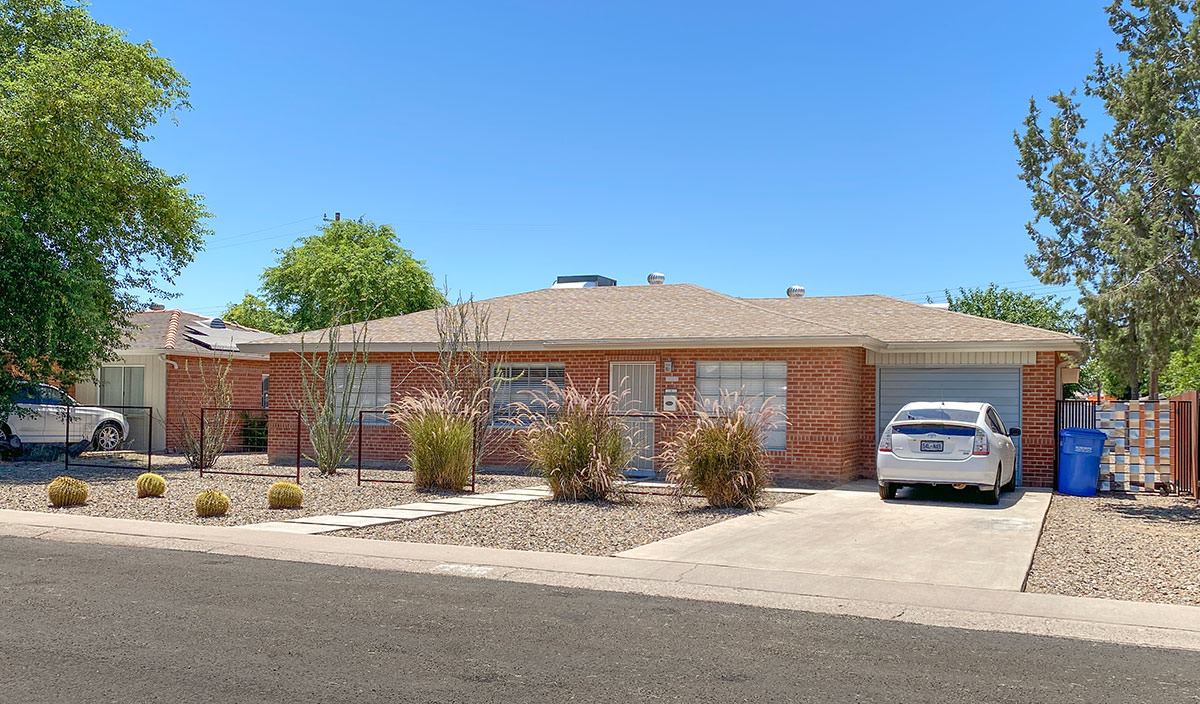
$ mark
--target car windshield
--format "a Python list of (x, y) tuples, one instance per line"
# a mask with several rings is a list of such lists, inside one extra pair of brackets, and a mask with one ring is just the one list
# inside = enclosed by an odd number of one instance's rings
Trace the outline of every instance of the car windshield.
[(979, 412), (974, 410), (968, 410), (941, 408), (916, 408), (902, 411), (898, 420), (934, 420), (973, 423), (978, 420)]

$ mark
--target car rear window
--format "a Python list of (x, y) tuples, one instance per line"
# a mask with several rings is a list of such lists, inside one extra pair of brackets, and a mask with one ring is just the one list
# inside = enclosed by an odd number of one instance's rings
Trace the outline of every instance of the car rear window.
[(900, 413), (898, 420), (933, 420), (974, 423), (979, 418), (979, 412), (975, 411), (956, 409), (929, 408), (911, 409)]

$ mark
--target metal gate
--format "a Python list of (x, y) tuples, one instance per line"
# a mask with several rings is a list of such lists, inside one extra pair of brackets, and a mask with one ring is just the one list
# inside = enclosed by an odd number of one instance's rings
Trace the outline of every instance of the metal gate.
[(610, 367), (610, 390), (621, 396), (614, 413), (630, 415), (625, 421), (630, 433), (636, 455), (630, 465), (630, 476), (646, 477), (654, 475), (655, 420), (652, 416), (655, 412), (655, 378), (656, 364), (652, 362), (611, 362)]
[(1059, 431), (1066, 428), (1097, 429), (1097, 402), (1088, 400), (1056, 400), (1054, 432), (1054, 450), (1053, 454), (1054, 480), (1053, 487), (1057, 488), (1058, 484), (1059, 462)]
[(1176, 492), (1200, 499), (1200, 460), (1197, 441), (1200, 436), (1200, 428), (1195, 410), (1196, 391), (1184, 395), (1187, 399), (1170, 401), (1171, 431), (1171, 480)]

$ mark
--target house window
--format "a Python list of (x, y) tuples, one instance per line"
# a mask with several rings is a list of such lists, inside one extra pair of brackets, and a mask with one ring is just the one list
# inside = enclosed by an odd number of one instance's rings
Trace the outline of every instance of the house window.
[[(347, 410), (346, 421), (350, 423), (358, 423), (360, 410), (382, 410), (392, 401), (391, 384), (391, 369), (389, 363), (368, 363), (360, 366), (356, 373), (362, 375), (357, 394)], [(344, 392), (350, 365), (338, 364), (335, 368), (333, 386), (334, 394), (340, 394)], [(389, 421), (383, 413), (364, 414), (362, 419), (364, 424), (385, 424)]]
[(117, 407), (126, 406), (143, 406), (144, 402), (145, 368), (141, 366), (130, 366), (113, 365), (101, 367), (98, 400), (101, 406)]
[(261, 375), (261, 408), (265, 409), (269, 408), (269, 374), (265, 373)]
[(565, 384), (565, 366), (561, 363), (498, 364), (494, 369), (495, 376), (498, 380), (491, 393), (491, 402), (494, 425), (511, 426), (520, 424), (519, 416), (522, 404), (535, 413), (545, 412), (545, 405), (538, 400), (538, 396), (550, 392), (546, 382), (550, 381), (561, 387)]
[(738, 401), (755, 410), (768, 407), (776, 411), (776, 421), (765, 431), (764, 446), (769, 450), (786, 450), (786, 426), (787, 364), (783, 361), (749, 362), (703, 362), (697, 362), (696, 373), (697, 401), (707, 407), (719, 406), (724, 395), (736, 395)]

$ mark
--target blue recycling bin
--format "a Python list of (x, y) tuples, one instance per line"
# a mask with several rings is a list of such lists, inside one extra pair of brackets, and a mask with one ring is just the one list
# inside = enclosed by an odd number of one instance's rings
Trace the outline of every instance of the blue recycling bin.
[(1058, 490), (1062, 493), (1077, 496), (1095, 496), (1097, 492), (1101, 458), (1107, 437), (1105, 433), (1098, 430), (1078, 428), (1067, 428), (1059, 431), (1059, 459)]

